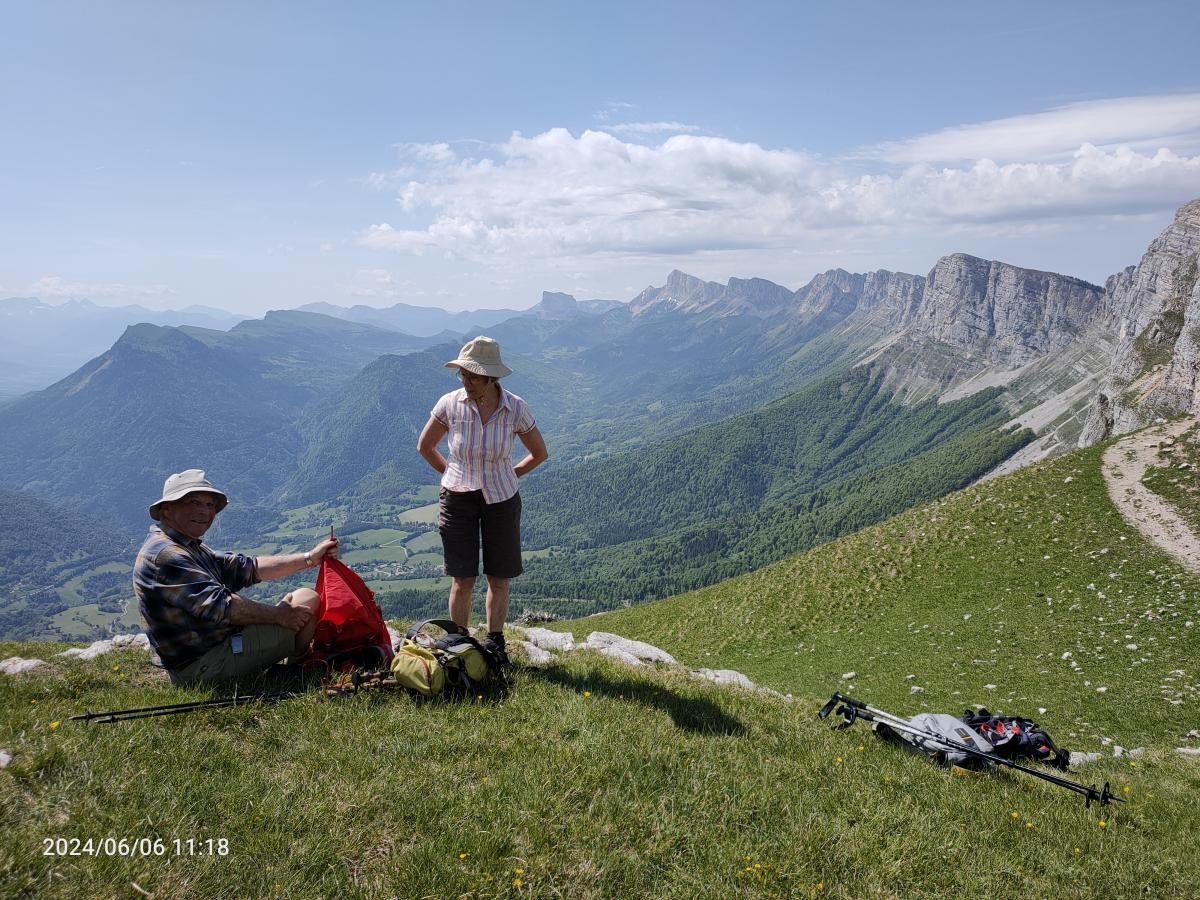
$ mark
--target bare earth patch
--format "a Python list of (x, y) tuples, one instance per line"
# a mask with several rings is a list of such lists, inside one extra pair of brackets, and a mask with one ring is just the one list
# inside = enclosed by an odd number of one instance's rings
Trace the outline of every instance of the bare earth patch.
[(1197, 424), (1193, 418), (1149, 428), (1127, 436), (1106, 450), (1102, 458), (1102, 471), (1110, 498), (1125, 519), (1150, 541), (1174, 557), (1183, 566), (1193, 572), (1200, 572), (1200, 539), (1174, 507), (1140, 482), (1148, 467), (1163, 465), (1163, 448), (1174, 444), (1180, 435)]

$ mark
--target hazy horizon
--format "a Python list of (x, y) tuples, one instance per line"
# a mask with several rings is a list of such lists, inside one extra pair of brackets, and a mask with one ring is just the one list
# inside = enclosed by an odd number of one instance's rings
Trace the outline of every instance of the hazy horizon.
[(99, 305), (178, 309), (197, 304), (247, 316), (316, 302), (384, 307), (399, 303), (447, 309), (529, 308), (545, 290), (624, 301), (678, 269), (709, 281), (758, 276), (795, 289), (829, 268), (926, 273), (945, 253), (960, 252), (1096, 282), (1135, 262), (1180, 205), (1200, 195), (1200, 84), (1193, 61), (1200, 6), (1183, 1), (1012, 3), (1000, 11), (937, 0), (911, 8), (870, 0), (848, 8), (811, 8), (781, 1), (614, 3), (591, 9), (538, 0), (509, 9), (475, 1), (456, 6), (213, 4), (151, 6), (126, 0), (90, 6), (52, 1), (10, 10), (0, 58), (0, 78), (22, 87), (0, 100), (10, 140), (0, 145), (1, 297), (87, 298)]

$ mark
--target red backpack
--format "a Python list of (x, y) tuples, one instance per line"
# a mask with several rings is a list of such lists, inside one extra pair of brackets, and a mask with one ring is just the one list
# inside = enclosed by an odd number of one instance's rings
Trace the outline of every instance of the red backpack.
[(338, 560), (327, 557), (322, 560), (316, 583), (316, 592), (322, 598), (309, 661), (337, 668), (364, 666), (387, 668), (394, 656), (389, 633), (373, 593), (354, 571)]

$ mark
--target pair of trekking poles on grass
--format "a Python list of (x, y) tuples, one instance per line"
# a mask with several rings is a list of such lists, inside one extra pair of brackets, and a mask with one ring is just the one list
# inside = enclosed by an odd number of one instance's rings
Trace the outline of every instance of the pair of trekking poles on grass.
[[(890, 737), (898, 731), (912, 748), (932, 755), (937, 761), (949, 764), (970, 760), (1012, 768), (1084, 796), (1086, 805), (1096, 800), (1101, 806), (1124, 799), (1113, 795), (1108, 782), (1098, 788), (1030, 767), (991, 752), (991, 745), (965, 724), (949, 715), (931, 714), (905, 719), (836, 691), (817, 714), (822, 721), (835, 711), (843, 720), (836, 727), (847, 728), (859, 719), (873, 723), (881, 736)], [(238, 706), (253, 702), (275, 702), (297, 696), (293, 691), (273, 694), (236, 695), (227, 698), (96, 713), (88, 711), (71, 719), (106, 724), (133, 719), (188, 713), (202, 709)]]
[(907, 720), (836, 691), (817, 714), (821, 720), (835, 712), (843, 718), (836, 727), (845, 729), (858, 720), (874, 723), (877, 733), (886, 738), (893, 737), (899, 732), (904, 742), (912, 749), (927, 753), (939, 762), (952, 765), (969, 760), (986, 765), (995, 764), (1015, 769), (1084, 796), (1088, 807), (1094, 799), (1103, 807), (1114, 800), (1123, 802), (1123, 798), (1113, 795), (1107, 782), (1100, 788), (1090, 786), (1047, 772), (1032, 768), (992, 752), (992, 745), (964, 723), (947, 714), (925, 714)]

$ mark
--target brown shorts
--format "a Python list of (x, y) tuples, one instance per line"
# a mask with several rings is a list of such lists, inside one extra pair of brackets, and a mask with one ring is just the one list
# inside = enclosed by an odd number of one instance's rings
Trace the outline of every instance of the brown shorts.
[(482, 491), (456, 492), (442, 487), (440, 494), (439, 531), (442, 539), (446, 574), (455, 577), (476, 577), (479, 572), (479, 560), (481, 543), (484, 574), (499, 578), (513, 578), (523, 572), (520, 537), (521, 499), (519, 493), (507, 500), (492, 504), (484, 503)]
[[(172, 681), (177, 684), (191, 684), (247, 678), (260, 674), (273, 663), (294, 654), (296, 634), (284, 626), (264, 623), (244, 625), (239, 636), (237, 632), (189, 664), (169, 673)], [(241, 652), (235, 654), (233, 641), (240, 636)]]

